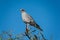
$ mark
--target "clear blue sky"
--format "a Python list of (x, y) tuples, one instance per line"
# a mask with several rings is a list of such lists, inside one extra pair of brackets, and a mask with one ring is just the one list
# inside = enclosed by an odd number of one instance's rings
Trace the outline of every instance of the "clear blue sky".
[(4, 29), (5, 31), (12, 30), (13, 30), (13, 33), (16, 34), (21, 33), (25, 31), (25, 25), (22, 20), (20, 11), (19, 10), (19, 9), (24, 8), (27, 12), (29, 14), (34, 18), (37, 23), (41, 26), (44, 31), (44, 33), (48, 40), (52, 34), (53, 38), (53, 40), (60, 40), (60, 1), (58, 0), (36, 0), (38, 1), (34, 0), (0, 0), (0, 34)]

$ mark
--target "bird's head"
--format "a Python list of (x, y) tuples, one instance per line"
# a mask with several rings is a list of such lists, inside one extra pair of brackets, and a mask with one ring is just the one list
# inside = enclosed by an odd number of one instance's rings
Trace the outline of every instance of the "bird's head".
[(25, 12), (25, 10), (24, 9), (20, 9), (21, 12)]

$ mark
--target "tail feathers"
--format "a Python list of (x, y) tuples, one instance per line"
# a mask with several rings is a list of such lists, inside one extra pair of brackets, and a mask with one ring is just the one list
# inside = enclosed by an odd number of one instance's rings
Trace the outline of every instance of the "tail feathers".
[(35, 24), (35, 27), (41, 31), (43, 31), (43, 28), (42, 30), (38, 24)]

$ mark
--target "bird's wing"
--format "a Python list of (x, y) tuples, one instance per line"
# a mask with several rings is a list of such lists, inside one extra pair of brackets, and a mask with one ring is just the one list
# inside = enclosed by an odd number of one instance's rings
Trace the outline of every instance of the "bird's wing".
[(30, 20), (30, 22), (35, 22), (33, 18), (32, 19), (32, 15), (31, 17), (28, 13), (27, 16)]
[(31, 25), (42, 31), (43, 31), (41, 28), (34, 20), (29, 14), (28, 17), (30, 19), (30, 23), (29, 21), (30, 25)]

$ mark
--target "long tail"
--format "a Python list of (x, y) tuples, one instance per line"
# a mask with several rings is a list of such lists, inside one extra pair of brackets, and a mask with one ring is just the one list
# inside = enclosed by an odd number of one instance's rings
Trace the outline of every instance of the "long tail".
[(43, 31), (43, 28), (42, 30), (38, 24), (35, 24), (35, 27), (41, 31)]

